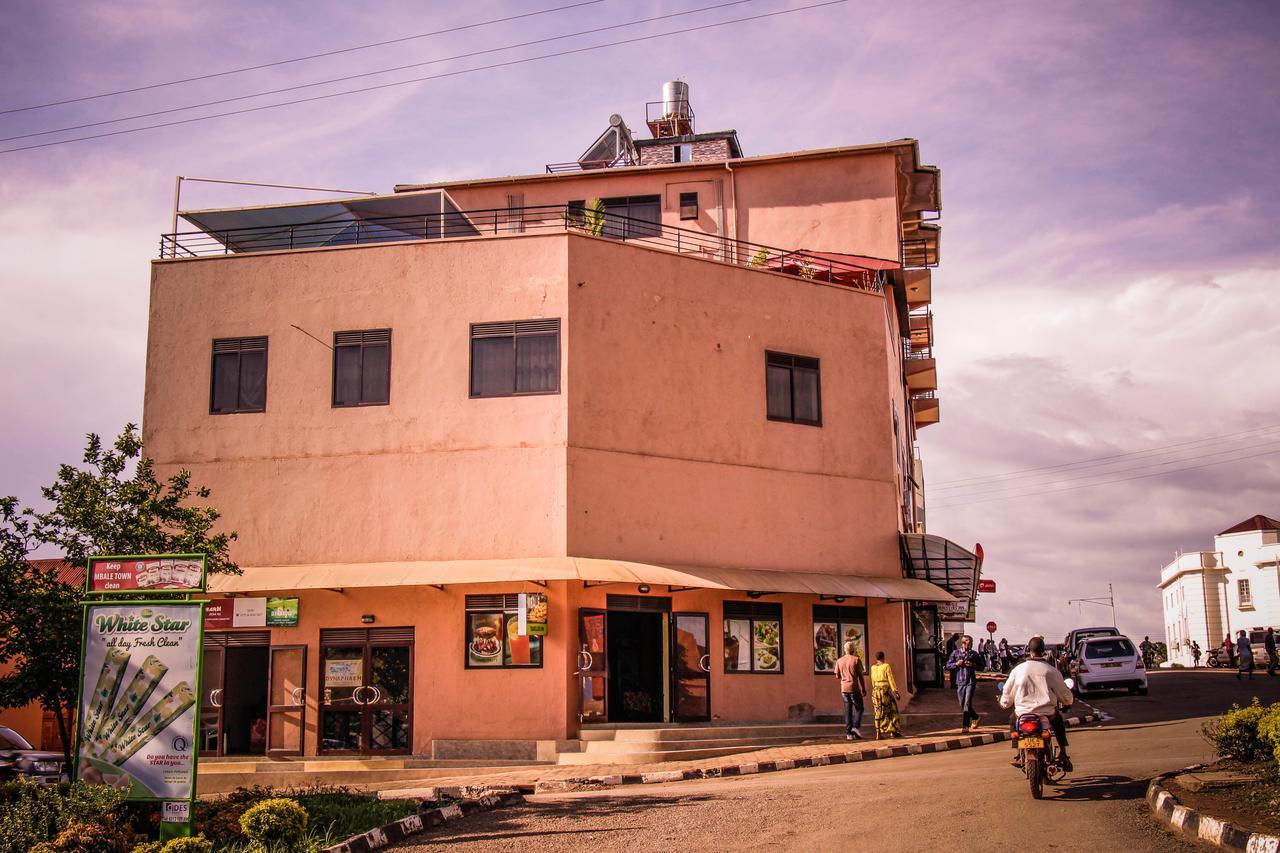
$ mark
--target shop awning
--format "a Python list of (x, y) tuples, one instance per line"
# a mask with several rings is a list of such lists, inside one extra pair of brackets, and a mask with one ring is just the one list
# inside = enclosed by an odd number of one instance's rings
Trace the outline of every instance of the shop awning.
[(953, 601), (953, 596), (933, 583), (912, 578), (728, 568), (674, 567), (635, 562), (587, 558), (564, 557), (497, 560), (391, 562), (382, 563), (245, 566), (241, 575), (214, 575), (209, 578), (210, 592), (217, 593), (408, 586), (418, 586), (578, 580), (595, 583), (643, 583), (679, 587), (786, 593), (796, 593), (941, 602)]
[(977, 582), (981, 565), (981, 558), (973, 552), (943, 537), (931, 534), (919, 534), (909, 533), (902, 536), (904, 570), (909, 577), (931, 583), (945, 589), (959, 599), (973, 601), (976, 595)]

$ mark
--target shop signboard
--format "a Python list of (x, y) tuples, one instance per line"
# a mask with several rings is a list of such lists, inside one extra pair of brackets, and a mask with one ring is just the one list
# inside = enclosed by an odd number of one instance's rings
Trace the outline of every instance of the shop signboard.
[(187, 823), (195, 793), (198, 707), (202, 637), (202, 611), (205, 601), (136, 601), (87, 601), (85, 611), (75, 771), (81, 781), (110, 785), (131, 800), (165, 801), (164, 816), (169, 823)]
[(270, 597), (265, 600), (266, 611), (265, 618), (266, 627), (297, 627), (299, 618), (300, 604), (299, 598)]
[(235, 598), (208, 601), (205, 618), (205, 627), (211, 629), (259, 627), (267, 627), (268, 598)]
[(343, 688), (360, 687), (364, 684), (363, 677), (363, 659), (357, 658), (355, 659), (337, 659), (325, 661), (325, 670), (324, 687), (329, 688)]
[(193, 554), (180, 555), (166, 554), (149, 556), (109, 556), (88, 558), (86, 592), (95, 594), (106, 593), (122, 595), (144, 594), (154, 592), (199, 592), (205, 588), (205, 555)]
[(980, 593), (996, 593), (996, 582), (991, 579), (979, 579), (977, 587), (977, 591)]

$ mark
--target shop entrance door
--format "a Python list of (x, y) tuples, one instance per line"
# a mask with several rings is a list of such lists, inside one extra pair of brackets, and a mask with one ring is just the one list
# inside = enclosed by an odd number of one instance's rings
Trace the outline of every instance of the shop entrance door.
[(203, 651), (204, 663), (202, 683), (201, 730), (200, 750), (203, 755), (265, 755), (267, 750), (268, 714), (267, 700), (270, 659), (270, 633), (266, 631), (243, 631), (239, 632), (210, 632), (205, 635)]
[(306, 645), (274, 647), (270, 648), (269, 682), (267, 716), (267, 755), (303, 755), (303, 733), (305, 729), (306, 667)]
[(321, 630), (321, 666), (320, 737), (319, 752), (329, 754), (409, 754), (412, 746), (413, 627), (402, 628)]
[(678, 722), (704, 722), (710, 720), (710, 674), (709, 615), (705, 613), (674, 613), (671, 620), (670, 657), (671, 661), (672, 697), (671, 719)]

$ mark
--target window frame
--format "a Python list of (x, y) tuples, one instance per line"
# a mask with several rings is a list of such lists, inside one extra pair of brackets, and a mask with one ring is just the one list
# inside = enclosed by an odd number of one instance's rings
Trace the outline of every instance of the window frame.
[[(250, 413), (266, 413), (267, 403), (269, 356), (269, 337), (264, 335), (212, 339), (209, 369), (209, 415), (228, 415)], [(220, 344), (225, 345), (236, 343), (235, 353), (237, 357), (236, 390), (237, 407), (229, 410), (219, 410), (215, 408), (216, 400), (217, 356), (228, 354), (228, 350), (221, 353), (217, 350)], [(246, 352), (259, 352), (263, 353), (262, 404), (261, 408), (239, 408), (239, 404), (243, 362), (242, 354)], [(261, 347), (254, 346), (246, 347), (246, 343), (254, 343), (261, 342)]]
[[(468, 339), (468, 399), (494, 399), (499, 398), (556, 395), (561, 393), (561, 376), (563, 365), (561, 336), (562, 328), (561, 317), (530, 320), (470, 323)], [(501, 393), (475, 393), (475, 353), (474, 342), (479, 339), (497, 339), (510, 337), (512, 342), (511, 351), (512, 391)], [(522, 337), (555, 337), (556, 363), (554, 373), (554, 389), (520, 391), (517, 386), (518, 376), (518, 340)], [(512, 327), (512, 334), (482, 334), (477, 338), (477, 329), (491, 329), (508, 325)], [(544, 324), (549, 322), (555, 322), (554, 332), (536, 328), (521, 330), (521, 324)]]
[(697, 191), (679, 192), (679, 217), (681, 221), (692, 220), (698, 220), (700, 208)]
[(1246, 578), (1237, 578), (1237, 594), (1239, 602), (1239, 607), (1242, 609), (1254, 607), (1250, 581)]
[[(819, 427), (823, 426), (820, 358), (766, 350), (765, 355), (765, 378), (766, 416), (769, 421)], [(771, 367), (788, 369), (790, 417), (785, 417), (773, 414), (769, 409), (769, 395), (768, 391), (769, 371)], [(795, 376), (797, 370), (812, 371), (814, 376), (816, 419), (800, 419), (796, 417), (796, 390)]]
[(837, 627), (836, 660), (843, 655), (844, 631), (846, 626), (859, 625), (862, 630), (862, 658), (864, 674), (869, 673), (869, 667), (867, 663), (867, 653), (870, 647), (869, 640), (869, 628), (867, 610), (866, 606), (814, 604), (812, 610), (812, 645), (813, 671), (815, 675), (833, 675), (834, 667), (829, 670), (819, 669), (817, 659), (817, 625), (834, 623)]
[[(722, 666), (724, 675), (760, 675), (773, 676), (785, 674), (785, 656), (784, 615), (782, 603), (751, 601), (747, 602), (724, 600), (722, 604), (722, 630), (727, 637), (729, 621), (748, 621), (750, 641), (750, 669), (730, 669), (726, 653), (727, 643), (722, 651)], [(756, 661), (756, 622), (775, 622), (778, 626), (778, 665), (776, 669), (758, 669)]]
[[(544, 668), (546, 657), (546, 636), (538, 635), (539, 648), (538, 659), (536, 663), (521, 664), (507, 663), (509, 637), (506, 626), (510, 618), (518, 618), (518, 594), (511, 593), (488, 595), (468, 595), (464, 598), (463, 621), (463, 647), (464, 669), (478, 671), (536, 670)], [(502, 620), (501, 641), (501, 650), (498, 663), (489, 665), (473, 664), (469, 652), (471, 641), (471, 616), (493, 616), (500, 616)], [(498, 598), (504, 599), (501, 607), (486, 602), (482, 604), (476, 600)], [(506, 599), (512, 599), (515, 603), (509, 603)]]
[[(335, 332), (334, 337), (332, 365), (331, 408), (357, 408), (373, 406), (390, 406), (392, 346), (392, 328), (355, 330)], [(382, 346), (386, 346), (387, 354), (386, 399), (381, 401), (339, 402), (337, 398), (338, 388), (338, 355), (339, 347), (348, 348), (358, 347), (360, 351), (360, 376), (361, 394), (363, 398), (364, 376), (364, 350), (369, 346)], [(361, 334), (361, 340), (356, 343), (339, 343), (340, 336)], [(365, 340), (368, 335), (380, 335), (385, 333), (387, 340)]]

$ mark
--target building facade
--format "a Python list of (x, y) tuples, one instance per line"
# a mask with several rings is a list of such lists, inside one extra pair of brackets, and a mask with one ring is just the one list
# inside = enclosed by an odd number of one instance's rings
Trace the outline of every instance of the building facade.
[(619, 119), (576, 166), (527, 176), (401, 186), (387, 196), (181, 214), (200, 230), (165, 236), (152, 272), (143, 440), (162, 474), (184, 468), (213, 492), (244, 574), (213, 579), (217, 615), (206, 645), (204, 748), (211, 753), (545, 756), (592, 724), (801, 719), (841, 707), (831, 670), (840, 641), (853, 638), (869, 656), (882, 649), (908, 687), (937, 681), (938, 605), (955, 607), (956, 594), (911, 571), (905, 536), (924, 536), (922, 495), (914, 478), (917, 429), (938, 421), (929, 269), (938, 259), (939, 171), (920, 164), (915, 140), (746, 158), (737, 146), (680, 141), (692, 127), (678, 122), (641, 149), (671, 147), (672, 159), (635, 156)]
[(1213, 550), (1182, 553), (1162, 569), (1160, 583), (1169, 662), (1189, 666), (1193, 664), (1192, 641), (1206, 654), (1218, 647), (1229, 637), (1234, 639), (1239, 630), (1262, 631), (1269, 627), (1280, 627), (1280, 522), (1262, 515), (1256, 515), (1216, 535)]

